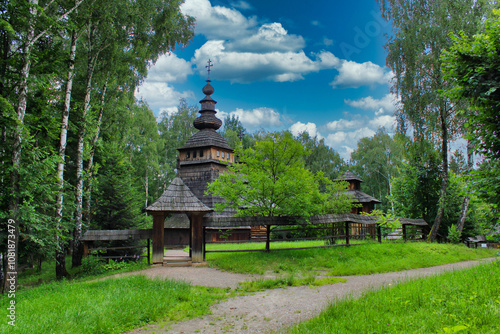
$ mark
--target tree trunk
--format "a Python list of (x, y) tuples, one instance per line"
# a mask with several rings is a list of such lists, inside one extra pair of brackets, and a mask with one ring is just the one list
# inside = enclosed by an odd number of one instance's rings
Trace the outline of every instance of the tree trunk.
[(30, 72), (31, 62), (31, 54), (33, 46), (35, 33), (35, 18), (38, 12), (37, 11), (38, 0), (30, 0), (30, 15), (24, 48), (23, 66), (20, 73), (20, 79), (18, 88), (19, 92), (17, 111), (17, 117), (19, 124), (15, 126), (12, 155), (12, 169), (10, 181), (11, 185), (11, 196), (9, 200), (9, 216), (13, 221), (12, 226), (14, 229), (14, 261), (13, 265), (8, 265), (5, 274), (4, 286), (10, 285), (7, 280), (12, 279), (13, 285), (17, 287), (18, 249), (19, 251), (19, 229), (20, 225), (19, 218), (19, 204), (20, 200), (19, 171), (21, 166), (22, 137), (21, 137), (24, 118), (27, 104), (28, 84), (28, 80)]
[(442, 135), (442, 146), (441, 150), (442, 158), (442, 183), (441, 192), (439, 200), (439, 206), (437, 215), (434, 222), (430, 233), (428, 239), (431, 242), (435, 242), (437, 238), (438, 231), (443, 217), (446, 203), (446, 194), (448, 182), (448, 131), (446, 121), (446, 117), (445, 115), (446, 111), (443, 106), (440, 112), (440, 116)]
[[(109, 77), (109, 74), (103, 87), (101, 98), (101, 106), (97, 122), (97, 126), (96, 133), (91, 144), (91, 151), (86, 170), (88, 187), (87, 191), (86, 208), (86, 219), (89, 226), (91, 222), (91, 193), (92, 189), (93, 167), (93, 163), (96, 143), (97, 143), (100, 133), (100, 127), (101, 125), (105, 102), (105, 97), (107, 89), (107, 85)], [(73, 247), (72, 267), (80, 266), (82, 262), (83, 252), (83, 245), (81, 239), (83, 232), (83, 214), (82, 216), (80, 232), (77, 236), (76, 229), (76, 224), (75, 229)]]
[[(87, 72), (86, 86), (83, 110), (82, 115), (82, 123), (78, 132), (77, 154), (76, 173), (77, 180), (76, 185), (76, 192), (75, 201), (76, 199), (75, 221), (73, 235), (73, 249), (79, 249), (81, 246), (82, 229), (83, 221), (82, 217), (83, 203), (83, 190), (84, 186), (83, 173), (83, 164), (84, 142), (86, 131), (86, 119), (90, 106), (92, 82), (94, 67), (96, 61), (96, 57), (92, 56), (92, 50), (89, 45), (89, 52)], [(91, 42), (91, 36), (90, 37), (90, 44)]]
[[(457, 223), (457, 229), (462, 233), (465, 222), (467, 214), (468, 206), (469, 206), (470, 198), (467, 194), (463, 200), (460, 216)], [(470, 140), (468, 140), (467, 145), (467, 170), (468, 178), (467, 182), (469, 183), (469, 179), (470, 179), (469, 175), (472, 170), (473, 166), (473, 155), (472, 144)]]
[(148, 169), (146, 165), (146, 169), (145, 184), (145, 208), (149, 207), (148, 206), (148, 197), (149, 195), (148, 190), (149, 186), (148, 175)]
[(391, 176), (389, 175), (388, 183), (389, 189), (389, 193), (391, 197), (391, 210), (394, 215), (395, 212), (393, 199), (392, 201), (392, 187)]
[[(76, 31), (72, 31), (72, 35), (67, 80), (61, 125), (60, 139), (59, 152), (58, 151), (59, 159), (57, 166), (57, 176), (59, 191), (57, 196), (56, 211), (56, 221), (57, 231), (61, 231), (61, 225), (63, 214), (64, 186), (65, 153), (67, 142), (67, 137), (71, 99), (72, 87), (73, 83), (76, 54), (76, 50), (78, 35)], [(59, 277), (68, 276), (65, 267), (65, 257), (64, 246), (60, 236), (56, 233), (56, 241), (57, 245), (56, 252), (56, 271), (60, 274), (56, 275)]]

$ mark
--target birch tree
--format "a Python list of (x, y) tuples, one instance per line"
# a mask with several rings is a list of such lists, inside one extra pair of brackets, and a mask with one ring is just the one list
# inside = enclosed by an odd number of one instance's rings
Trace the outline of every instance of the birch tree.
[(386, 46), (388, 51), (387, 64), (394, 72), (395, 78), (392, 89), (401, 99), (400, 107), (396, 114), (400, 131), (405, 132), (411, 127), (415, 140), (429, 139), (441, 147), (441, 165), (442, 181), (439, 202), (439, 208), (429, 235), (429, 241), (435, 241), (444, 214), (448, 181), (448, 145), (450, 140), (460, 133), (463, 127), (463, 118), (456, 114), (459, 108), (458, 104), (440, 93), (450, 85), (441, 72), (441, 52), (451, 44), (450, 32), (462, 30), (467, 34), (472, 34), (483, 18), (487, 5), (486, 1), (468, 0), (449, 1), (445, 0), (422, 1), (410, 0), (378, 0), (385, 18), (392, 23), (393, 33)]
[[(157, 1), (136, 2), (122, 1), (96, 1), (93, 5), (99, 11), (90, 11), (87, 20), (86, 49), (87, 54), (86, 79), (78, 135), (76, 166), (76, 203), (73, 242), (75, 255), (73, 265), (78, 266), (81, 262), (81, 238), (83, 231), (84, 156), (84, 148), (88, 122), (88, 116), (92, 106), (99, 108), (99, 102), (92, 104), (91, 99), (94, 87), (93, 81), (96, 70), (100, 68), (112, 75), (116, 75), (121, 81), (115, 81), (116, 88), (120, 90), (126, 87), (132, 91), (144, 78), (147, 73), (148, 66), (156, 61), (159, 56), (174, 49), (177, 43), (187, 44), (193, 34), (193, 19), (181, 14), (179, 8), (181, 1)], [(107, 90), (103, 89), (100, 108), (100, 112), (104, 112), (104, 94)], [(99, 134), (100, 121), (97, 121), (96, 138)], [(92, 162), (88, 163), (91, 171)]]
[[(10, 3), (5, 4), (5, 10), (3, 14), (9, 16), (9, 12), (24, 15), (26, 24), (18, 26), (19, 30), (16, 31), (10, 44), (4, 48), (4, 52), (12, 52), (21, 54), (21, 60), (19, 68), (19, 75), (16, 81), (16, 87), (17, 97), (15, 103), (15, 108), (17, 116), (16, 123), (12, 135), (12, 153), (10, 177), (10, 188), (11, 196), (9, 202), (9, 207), (10, 217), (14, 220), (15, 242), (16, 247), (15, 252), (16, 257), (14, 266), (10, 267), (6, 274), (15, 277), (17, 282), (17, 271), (20, 220), (19, 222), (20, 188), (20, 176), (24, 120), (27, 108), (30, 73), (33, 61), (33, 50), (36, 43), (43, 37), (52, 33), (51, 29), (55, 26), (60, 24), (64, 24), (64, 19), (80, 5), (84, 0), (69, 1), (63, 4), (53, 1), (46, 1), (31, 0), (27, 1), (21, 1), (14, 4)], [(8, 27), (10, 22), (2, 20), (2, 27)], [(14, 14), (10, 18), (15, 19)]]

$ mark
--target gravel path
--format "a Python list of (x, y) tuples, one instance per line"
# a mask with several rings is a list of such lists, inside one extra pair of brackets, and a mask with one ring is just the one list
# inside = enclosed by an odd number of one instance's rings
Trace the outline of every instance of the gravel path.
[[(212, 306), (210, 315), (166, 326), (159, 324), (154, 324), (135, 330), (129, 333), (255, 333), (284, 332), (287, 327), (314, 317), (334, 300), (350, 295), (356, 297), (360, 296), (362, 292), (388, 285), (396, 284), (404, 280), (437, 274), (445, 271), (458, 270), (476, 265), (483, 262), (495, 260), (491, 258), (477, 261), (469, 261), (426, 268), (414, 269), (405, 271), (359, 276), (346, 276), (347, 282), (317, 287), (292, 287), (284, 289), (275, 289), (244, 296), (234, 297)], [(205, 267), (170, 268), (156, 267), (139, 272), (151, 277), (161, 277), (187, 281), (195, 285), (236, 288), (236, 283), (256, 279), (252, 276), (228, 273)]]

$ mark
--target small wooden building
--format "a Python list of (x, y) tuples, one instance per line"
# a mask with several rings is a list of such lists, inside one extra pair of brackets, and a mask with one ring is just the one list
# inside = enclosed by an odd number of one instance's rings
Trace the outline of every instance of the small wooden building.
[[(376, 204), (382, 203), (379, 200), (361, 191), (361, 184), (363, 180), (348, 170), (337, 180), (346, 181), (349, 183), (349, 188), (345, 193), (353, 197), (353, 204), (356, 204), (352, 208), (351, 213), (356, 214), (367, 213), (371, 213), (374, 209)], [(375, 226), (368, 226), (364, 224), (351, 224), (352, 234), (355, 235), (364, 235), (368, 233), (373, 236), (376, 234)]]
[(362, 212), (371, 213), (374, 209), (376, 204), (382, 203), (379, 200), (361, 191), (361, 182), (364, 181), (350, 171), (346, 171), (341, 177), (336, 180), (347, 181), (349, 184), (349, 189), (345, 192), (353, 197), (353, 204), (361, 204), (361, 207), (353, 207), (350, 213), (359, 214)]

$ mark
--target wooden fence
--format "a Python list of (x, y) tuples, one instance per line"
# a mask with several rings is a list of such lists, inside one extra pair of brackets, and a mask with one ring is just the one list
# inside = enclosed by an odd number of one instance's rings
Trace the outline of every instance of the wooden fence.
[(143, 246), (134, 246), (112, 247), (102, 247), (92, 248), (94, 242), (96, 241), (139, 240), (147, 239), (147, 255), (135, 256), (137, 255), (109, 256), (98, 256), (99, 258), (108, 259), (128, 259), (146, 257), (149, 265), (150, 263), (150, 241), (152, 238), (152, 229), (140, 229), (138, 230), (90, 230), (86, 232), (82, 238), (82, 240), (84, 247), (84, 257), (92, 253), (90, 252), (97, 251), (117, 250), (146, 248)]
[[(384, 238), (388, 238), (387, 233), (383, 233), (383, 229), (377, 222), (377, 216), (365, 216), (354, 214), (336, 214), (332, 215), (322, 215), (312, 216), (307, 219), (295, 217), (223, 217), (211, 216), (203, 218), (202, 241), (203, 259), (206, 253), (215, 252), (229, 252), (270, 251), (272, 242), (287, 241), (324, 240), (325, 245), (296, 248), (273, 248), (272, 250), (300, 249), (357, 245), (368, 239), (376, 240), (381, 243)], [(116, 250), (138, 248), (144, 248), (144, 246), (116, 247), (110, 247), (92, 248), (94, 241), (135, 240), (147, 239), (147, 256), (149, 264), (150, 258), (150, 239), (154, 238), (153, 229), (144, 229), (142, 230), (91, 230), (86, 232), (82, 239), (84, 243), (84, 254), (88, 255), (91, 251), (108, 250)], [(207, 230), (213, 231), (218, 229), (226, 231), (225, 233), (248, 233), (242, 231), (242, 227), (253, 228), (252, 227), (263, 227), (255, 230), (264, 231), (257, 239), (226, 241), (206, 241)], [(422, 219), (415, 219), (399, 218), (402, 225), (400, 238), (404, 241), (421, 240), (425, 233), (423, 229), (429, 225)], [(265, 247), (261, 249), (241, 250), (206, 250), (206, 243), (242, 243), (244, 242), (265, 242)], [(102, 258), (132, 258), (136, 256), (105, 256)], [(292, 237), (298, 233), (302, 233), (302, 237)]]
[[(291, 241), (324, 240), (325, 245), (293, 248), (273, 248), (273, 250), (290, 250), (314, 248), (357, 245), (362, 244), (360, 241), (372, 239), (381, 243), (383, 238), (382, 228), (377, 222), (378, 218), (374, 216), (365, 216), (354, 214), (336, 214), (332, 215), (321, 215), (313, 216), (308, 219), (293, 217), (204, 217), (203, 244), (203, 257), (207, 253), (236, 252), (263, 251), (270, 252), (272, 242)], [(264, 227), (266, 232), (264, 237), (257, 239), (229, 241), (206, 241), (207, 228), (213, 229), (217, 227), (231, 233), (241, 233), (236, 229), (244, 226), (251, 227), (260, 226)], [(400, 218), (401, 226), (401, 238), (404, 242), (412, 240), (422, 240), (424, 233), (423, 229), (429, 225), (422, 219), (414, 219)], [(215, 250), (206, 250), (206, 244), (248, 243), (249, 242), (265, 242), (265, 247), (261, 249)], [(302, 237), (286, 237), (294, 234), (302, 234)], [(231, 232), (231, 227), (235, 229)], [(353, 240), (358, 240), (354, 244)]]

